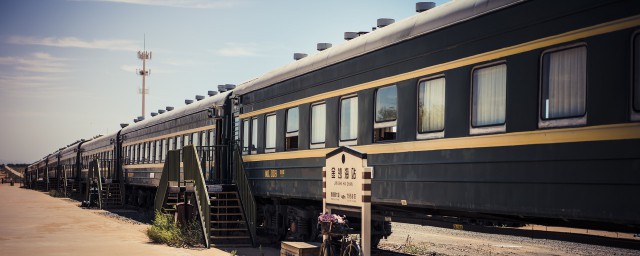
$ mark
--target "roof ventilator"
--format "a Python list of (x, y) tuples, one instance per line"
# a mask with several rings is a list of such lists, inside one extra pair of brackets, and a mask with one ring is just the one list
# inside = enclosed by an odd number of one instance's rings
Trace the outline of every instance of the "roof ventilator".
[(417, 2), (416, 5), (416, 12), (422, 12), (426, 11), (435, 7), (437, 5), (433, 2)]
[(214, 96), (218, 94), (218, 93), (219, 92), (210, 90), (209, 92), (208, 90), (208, 95), (210, 96)]
[(317, 45), (317, 49), (318, 51), (322, 51), (332, 47), (332, 44), (330, 43), (318, 43)]
[(359, 33), (357, 32), (344, 32), (344, 39), (346, 40), (350, 40), (355, 38), (359, 36)]
[(195, 98), (197, 101), (203, 100), (205, 97), (201, 95), (196, 95)]
[(296, 60), (299, 60), (308, 56), (308, 54), (302, 53), (294, 53), (293, 57), (295, 61)]
[(185, 99), (185, 101), (184, 101), (186, 105), (188, 105), (194, 102), (192, 101), (194, 100), (189, 99)]
[(396, 21), (394, 19), (386, 18), (381, 18), (377, 20), (377, 26), (378, 28), (382, 28), (392, 24)]
[(220, 93), (225, 92), (226, 92), (226, 90), (225, 85), (218, 85), (217, 88), (218, 86), (218, 90)]
[(235, 89), (236, 85), (232, 84), (225, 84), (225, 89), (229, 91)]
[(157, 116), (159, 114), (155, 112), (151, 112), (150, 115), (153, 117)]
[(166, 109), (167, 111), (171, 111), (175, 108), (171, 106), (167, 106)]
[(162, 114), (166, 112), (167, 111), (163, 109), (159, 109), (158, 112), (160, 114)]

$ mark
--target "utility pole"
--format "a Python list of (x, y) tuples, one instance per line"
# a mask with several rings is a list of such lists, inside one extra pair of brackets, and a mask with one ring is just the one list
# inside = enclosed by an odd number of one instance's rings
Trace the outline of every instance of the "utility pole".
[(144, 35), (143, 44), (143, 51), (137, 51), (138, 59), (142, 60), (143, 66), (141, 70), (139, 68), (136, 72), (137, 74), (142, 76), (142, 87), (140, 91), (139, 89), (139, 93), (142, 94), (142, 111), (141, 116), (145, 118), (145, 95), (148, 94), (148, 89), (145, 88), (145, 80), (146, 76), (150, 75), (150, 70), (146, 70), (146, 60), (147, 60), (151, 59), (152, 55), (151, 51), (147, 52), (146, 49), (146, 34)]

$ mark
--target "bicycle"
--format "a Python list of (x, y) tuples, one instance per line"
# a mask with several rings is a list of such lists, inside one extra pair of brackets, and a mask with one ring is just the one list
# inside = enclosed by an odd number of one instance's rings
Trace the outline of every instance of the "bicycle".
[[(329, 228), (329, 231), (324, 233), (324, 235), (327, 235), (327, 239), (324, 239), (320, 247), (320, 256), (362, 256), (361, 253), (360, 247), (356, 238), (350, 237), (354, 229), (347, 227), (336, 232)], [(340, 236), (340, 239), (336, 240), (332, 238), (336, 236)], [(339, 248), (338, 253), (336, 255), (336, 249)]]

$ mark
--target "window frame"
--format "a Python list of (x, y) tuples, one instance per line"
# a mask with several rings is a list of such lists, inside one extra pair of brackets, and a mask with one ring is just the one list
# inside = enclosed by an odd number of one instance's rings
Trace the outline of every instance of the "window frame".
[[(433, 139), (444, 138), (446, 127), (446, 122), (447, 104), (446, 97), (447, 83), (445, 74), (437, 74), (431, 76), (425, 77), (418, 80), (416, 86), (416, 111), (416, 139), (419, 140)], [(437, 80), (438, 79), (444, 79), (444, 92), (445, 100), (444, 105), (445, 107), (443, 115), (444, 121), (443, 128), (440, 130), (421, 132), (419, 127), (420, 123), (420, 108), (420, 83), (433, 80)]]
[(259, 121), (257, 116), (250, 118), (251, 122), (250, 127), (250, 144), (251, 146), (255, 145), (255, 148), (252, 149), (251, 147), (249, 148), (250, 154), (257, 154), (258, 144), (258, 123)]
[[(635, 43), (636, 40), (640, 41), (640, 30), (637, 30), (632, 34), (631, 39), (631, 57), (630, 64), (631, 70), (630, 74), (631, 78), (630, 95), (630, 121), (640, 121), (640, 109), (636, 109), (634, 100), (640, 101), (640, 98), (636, 99), (635, 97), (636, 89), (635, 79), (639, 79), (640, 75), (636, 73), (636, 69), (640, 64), (640, 60), (636, 61), (635, 55), (640, 53), (640, 46), (636, 50)], [(638, 90), (640, 90), (640, 85), (638, 85)]]
[[(264, 143), (265, 153), (269, 153), (276, 152), (277, 142), (277, 116), (275, 112), (270, 112), (272, 113), (265, 114), (264, 117)], [(268, 118), (272, 116), (275, 118), (272, 137), (273, 136), (274, 136), (273, 141), (274, 143), (273, 148), (268, 148), (267, 141), (267, 140), (269, 136)]]
[[(339, 112), (338, 121), (338, 138), (339, 146), (348, 146), (357, 145), (357, 143), (359, 135), (358, 128), (359, 130), (359, 124), (356, 128), (356, 137), (352, 139), (346, 140), (342, 140), (341, 136), (342, 120), (342, 102), (345, 100), (355, 98), (358, 100), (358, 104), (355, 106), (358, 106), (359, 102), (357, 94), (351, 94), (340, 97), (340, 98), (338, 102), (339, 106), (338, 107)], [(360, 111), (358, 108), (358, 115), (356, 115), (356, 124), (358, 124), (358, 122), (357, 118), (359, 117)], [(325, 143), (326, 141), (326, 135), (325, 137)]]
[(250, 150), (250, 142), (251, 144), (250, 137), (250, 132), (251, 132), (249, 124), (250, 124), (250, 118), (245, 118), (247, 119), (242, 119), (242, 137), (243, 135), (242, 141), (243, 145), (242, 146), (242, 151), (241, 149), (242, 154), (249, 154)]
[[(374, 143), (379, 143), (392, 142), (397, 139), (397, 120), (399, 115), (398, 102), (398, 87), (396, 83), (375, 88), (374, 95), (374, 101), (373, 108), (374, 112), (373, 123), (373, 132), (372, 134)], [(378, 96), (379, 90), (391, 87), (395, 87), (396, 99), (395, 105), (396, 109), (396, 115), (395, 119), (387, 121), (383, 121), (379, 122), (376, 120), (377, 116)], [(392, 128), (395, 127), (396, 139), (388, 140), (381, 140), (375, 141), (375, 135), (376, 129), (388, 128)]]
[[(538, 128), (542, 129), (546, 128), (567, 127), (572, 127), (586, 125), (588, 113), (588, 98), (589, 94), (588, 90), (589, 84), (587, 75), (589, 68), (589, 50), (588, 45), (584, 42), (579, 42), (570, 44), (558, 46), (544, 50), (540, 55), (539, 60), (539, 65), (538, 106)], [(543, 110), (544, 105), (542, 100), (543, 96), (544, 76), (544, 55), (580, 47), (584, 47), (586, 51), (585, 92), (585, 106), (584, 113), (580, 116), (549, 118), (547, 119), (543, 118), (544, 108)]]
[[(488, 63), (476, 66), (471, 69), (470, 78), (470, 90), (469, 123), (469, 127), (470, 135), (487, 134), (498, 133), (502, 133), (506, 132), (506, 128), (508, 107), (509, 106), (507, 97), (508, 97), (509, 78), (508, 73), (509, 68), (506, 60), (499, 60)], [(486, 125), (474, 126), (473, 123), (473, 119), (474, 115), (473, 106), (475, 98), (474, 97), (474, 72), (481, 69), (488, 68), (501, 65), (505, 65), (505, 114), (504, 112), (505, 117), (504, 121), (500, 123)]]
[[(313, 149), (320, 148), (324, 148), (326, 147), (327, 119), (327, 105), (326, 101), (319, 101), (321, 102), (316, 102), (311, 104), (309, 110), (310, 111), (309, 116), (310, 114), (309, 123), (310, 123), (309, 138), (310, 148)], [(310, 127), (313, 127), (313, 107), (318, 106), (323, 104), (325, 109), (324, 114), (324, 120), (325, 118), (324, 127), (324, 138), (323, 142), (318, 142), (314, 143), (313, 140), (313, 129)]]
[[(300, 123), (300, 106), (296, 106), (294, 107), (290, 107), (285, 109), (285, 134), (284, 139), (285, 151), (294, 151), (299, 149), (300, 147), (299, 139)], [(288, 130), (289, 120), (289, 111), (293, 109), (297, 109), (297, 115), (298, 125), (297, 130), (289, 132)], [(295, 147), (288, 147), (288, 143), (287, 140), (293, 137), (298, 137)]]

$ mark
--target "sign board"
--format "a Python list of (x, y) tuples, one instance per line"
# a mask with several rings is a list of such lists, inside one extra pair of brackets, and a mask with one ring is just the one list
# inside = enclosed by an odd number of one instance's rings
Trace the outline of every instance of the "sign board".
[(371, 180), (373, 176), (373, 168), (367, 166), (367, 155), (351, 148), (343, 146), (327, 154), (325, 166), (323, 169), (323, 204), (324, 212), (331, 213), (331, 208), (338, 206), (348, 206), (355, 209), (359, 209), (361, 216), (361, 246), (363, 255), (370, 255), (371, 243)]

